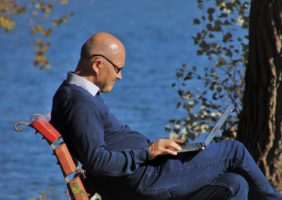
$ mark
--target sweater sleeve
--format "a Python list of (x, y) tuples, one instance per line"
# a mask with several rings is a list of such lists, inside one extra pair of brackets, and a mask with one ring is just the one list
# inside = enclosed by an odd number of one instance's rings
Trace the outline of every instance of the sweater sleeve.
[(71, 133), (70, 138), (72, 145), (80, 158), (80, 160), (88, 172), (94, 175), (111, 176), (115, 177), (120, 176), (128, 175), (133, 173), (143, 164), (147, 161), (149, 156), (147, 148), (127, 149), (116, 151), (108, 149), (105, 143), (104, 136), (105, 117), (105, 113), (101, 113), (101, 108), (98, 108), (89, 103), (90, 104), (81, 104), (78, 106), (71, 105), (73, 106), (72, 111), (68, 115), (67, 121), (69, 132), (68, 130), (68, 134)]

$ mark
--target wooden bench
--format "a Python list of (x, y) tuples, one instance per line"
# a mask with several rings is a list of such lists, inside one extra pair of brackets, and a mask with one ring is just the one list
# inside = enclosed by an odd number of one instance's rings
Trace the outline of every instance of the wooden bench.
[[(31, 127), (45, 139), (51, 147), (58, 161), (58, 165), (59, 165), (62, 171), (67, 187), (70, 198), (74, 200), (89, 200), (90, 198), (86, 191), (81, 179), (84, 177), (84, 173), (82, 169), (78, 168), (78, 163), (74, 162), (74, 161), (61, 135), (49, 122), (45, 116), (41, 115), (33, 115), (30, 123), (26, 122), (16, 122), (14, 129), (17, 131), (22, 131), (21, 125), (27, 125)], [(90, 199), (98, 199), (94, 196)], [(100, 195), (95, 194), (98, 196)]]

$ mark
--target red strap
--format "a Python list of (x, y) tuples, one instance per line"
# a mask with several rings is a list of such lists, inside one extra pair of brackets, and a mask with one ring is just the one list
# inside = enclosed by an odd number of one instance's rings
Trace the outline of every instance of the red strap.
[(61, 138), (61, 134), (49, 123), (49, 121), (42, 116), (39, 116), (38, 118), (31, 123), (31, 126), (39, 132), (45, 139), (51, 143), (53, 143), (57, 141), (57, 140)]

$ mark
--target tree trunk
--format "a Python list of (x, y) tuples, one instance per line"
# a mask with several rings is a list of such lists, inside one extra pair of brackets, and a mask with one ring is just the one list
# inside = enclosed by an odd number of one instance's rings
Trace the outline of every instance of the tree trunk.
[(249, 50), (248, 63), (246, 67), (246, 74), (245, 78), (246, 82), (243, 101), (243, 109), (240, 115), (238, 131), (238, 139), (243, 142), (259, 165), (266, 176), (278, 189), (282, 188), (282, 181), (281, 179), (282, 169), (282, 88), (281, 84), (282, 60), (281, 46), (282, 40), (282, 0), (251, 0), (249, 38)]

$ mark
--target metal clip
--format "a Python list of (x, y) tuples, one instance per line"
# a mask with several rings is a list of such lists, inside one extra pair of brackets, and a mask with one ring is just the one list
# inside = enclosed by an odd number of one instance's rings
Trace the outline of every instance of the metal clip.
[(37, 119), (38, 117), (43, 116), (42, 114), (38, 113), (34, 113), (30, 116), (30, 120), (33, 121)]
[(15, 131), (19, 132), (23, 130), (24, 129), (19, 126), (28, 126), (31, 124), (27, 122), (16, 122), (13, 128)]
[(76, 171), (79, 175), (82, 175), (80, 176), (84, 179), (86, 179), (86, 170), (79, 168), (77, 168)]

